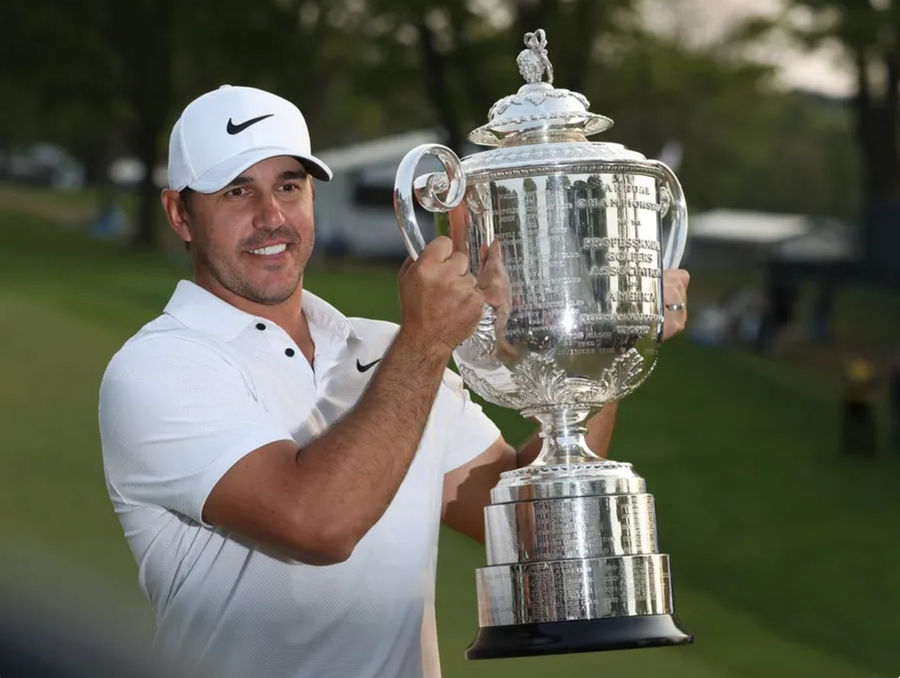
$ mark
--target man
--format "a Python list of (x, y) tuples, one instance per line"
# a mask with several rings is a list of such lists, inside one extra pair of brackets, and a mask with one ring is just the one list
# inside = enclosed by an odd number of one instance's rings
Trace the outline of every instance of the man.
[[(161, 198), (171, 227), (189, 245), (195, 282), (180, 281), (162, 316), (142, 328), (109, 363), (100, 391), (100, 424), (109, 493), (139, 567), (139, 580), (157, 615), (157, 645), (192, 666), (214, 667), (217, 676), (439, 676), (433, 608), (438, 522), (483, 540), (482, 509), (500, 472), (528, 462), (538, 453), (535, 439), (516, 454), (446, 368), (452, 350), (476, 328), (486, 296), (468, 269), (468, 258), (443, 237), (431, 243), (416, 262), (406, 261), (399, 274), (401, 325), (346, 317), (303, 288), (304, 270), (313, 248), (313, 178), (327, 181), (332, 173), (312, 152), (302, 113), (288, 101), (257, 89), (225, 86), (191, 102), (171, 131), (168, 186)], [(590, 422), (589, 444), (605, 454), (616, 408), (610, 407)], [(669, 274), (669, 301), (684, 301), (686, 273)], [(668, 334), (683, 327), (684, 313), (674, 313)]]

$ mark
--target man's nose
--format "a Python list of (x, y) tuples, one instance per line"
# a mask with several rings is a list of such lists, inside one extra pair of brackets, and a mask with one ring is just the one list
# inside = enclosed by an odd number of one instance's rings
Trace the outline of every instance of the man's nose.
[(253, 223), (256, 228), (269, 230), (277, 228), (284, 224), (284, 216), (281, 204), (274, 193), (266, 193), (260, 195), (257, 203)]

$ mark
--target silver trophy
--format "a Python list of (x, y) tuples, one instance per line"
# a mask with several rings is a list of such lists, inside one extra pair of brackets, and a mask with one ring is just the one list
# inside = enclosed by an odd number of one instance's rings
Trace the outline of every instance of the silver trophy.
[[(517, 410), (540, 423), (543, 448), (533, 464), (503, 474), (485, 511), (487, 566), (477, 570), (479, 631), (466, 656), (473, 659), (681, 644), (692, 640), (674, 617), (668, 556), (658, 552), (653, 497), (630, 464), (598, 458), (585, 444), (585, 420), (608, 403), (626, 397), (646, 379), (656, 363), (663, 322), (662, 270), (679, 265), (687, 233), (686, 206), (680, 183), (668, 167), (615, 143), (589, 143), (585, 137), (611, 127), (611, 119), (588, 111), (589, 101), (579, 93), (553, 87), (544, 30), (528, 33), (517, 62), (526, 84), (491, 107), (488, 123), (470, 133), (470, 141), (495, 148), (460, 159), (447, 147), (428, 143), (410, 151), (399, 165), (393, 198), (398, 222), (412, 258), (422, 251), (424, 243), (414, 215), (413, 195), (470, 257), (471, 271), (505, 292), (487, 306), (477, 330), (453, 353), (460, 373), (469, 387), (488, 401)], [(445, 171), (413, 178), (420, 159), (436, 155)], [(483, 264), (487, 245), (499, 240), (502, 264), (488, 272)]]

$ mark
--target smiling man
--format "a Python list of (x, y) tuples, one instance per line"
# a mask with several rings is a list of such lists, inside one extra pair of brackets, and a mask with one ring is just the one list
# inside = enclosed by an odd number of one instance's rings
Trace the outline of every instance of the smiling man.
[[(532, 439), (517, 455), (446, 367), (453, 349), (474, 330), (489, 292), (468, 271), (468, 257), (440, 237), (400, 269), (401, 324), (347, 317), (304, 288), (304, 272), (314, 246), (313, 179), (328, 180), (332, 172), (312, 154), (304, 117), (291, 102), (258, 89), (224, 86), (190, 103), (171, 131), (168, 187), (161, 199), (171, 227), (190, 247), (194, 282), (180, 281), (162, 315), (143, 327), (112, 359), (101, 384), (99, 417), (108, 492), (139, 567), (139, 580), (156, 614), (158, 647), (190, 668), (206, 669), (216, 676), (418, 677), (439, 675), (434, 618), (434, 588), (439, 522), (483, 540), (482, 509), (500, 472), (533, 460), (540, 446)], [(590, 421), (589, 444), (603, 455), (612, 429), (614, 406)], [(669, 276), (668, 300), (683, 302), (687, 277)], [(681, 314), (667, 323), (669, 335), (684, 326)]]

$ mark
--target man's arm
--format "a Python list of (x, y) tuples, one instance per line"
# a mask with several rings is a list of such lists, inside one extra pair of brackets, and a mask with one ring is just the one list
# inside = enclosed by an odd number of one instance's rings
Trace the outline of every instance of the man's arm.
[[(501, 437), (483, 453), (468, 463), (445, 474), (443, 494), (443, 523), (479, 541), (484, 541), (484, 527), (483, 508), (490, 503), (490, 492), (499, 480), (500, 473), (527, 465), (533, 461), (540, 452), (542, 441), (536, 432), (516, 450)], [(599, 456), (606, 458), (614, 426), (617, 403), (613, 402), (588, 420), (586, 439), (589, 448)]]
[(301, 448), (289, 441), (278, 441), (254, 450), (231, 467), (215, 485), (203, 508), (204, 520), (242, 536), (273, 547), (301, 561), (313, 564), (330, 564), (347, 559), (357, 543), (388, 508), (414, 456), (452, 349), (475, 329), (484, 301), (469, 272), (466, 256), (453, 252), (448, 238), (435, 239), (416, 262), (408, 262), (401, 271), (399, 283), (403, 318), (398, 334), (357, 405), (329, 431)]

